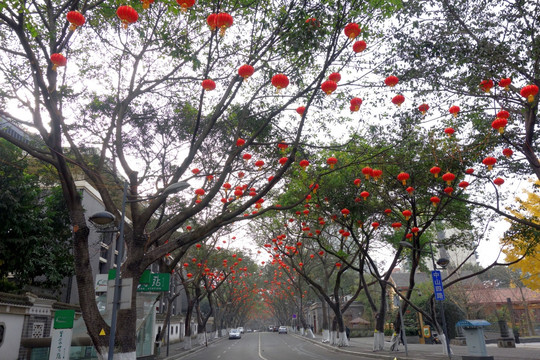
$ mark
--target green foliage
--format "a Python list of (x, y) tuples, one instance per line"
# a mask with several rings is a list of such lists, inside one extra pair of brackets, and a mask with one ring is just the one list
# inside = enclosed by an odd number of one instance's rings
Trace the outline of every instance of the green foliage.
[(12, 282), (19, 290), (26, 285), (36, 285), (54, 289), (59, 288), (62, 280), (73, 272), (70, 250), (71, 234), (67, 212), (61, 191), (57, 188), (46, 190), (40, 188), (36, 177), (27, 172), (27, 162), (19, 150), (3, 140), (0, 143), (0, 157), (2, 161), (0, 165), (0, 277), (4, 281), (9, 276), (13, 276)]

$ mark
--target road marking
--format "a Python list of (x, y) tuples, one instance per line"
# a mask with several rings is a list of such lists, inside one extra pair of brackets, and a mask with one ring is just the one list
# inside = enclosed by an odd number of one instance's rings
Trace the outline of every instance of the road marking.
[(258, 354), (261, 359), (266, 360), (267, 360), (266, 358), (262, 356), (261, 351), (261, 335), (259, 332), (259, 354)]

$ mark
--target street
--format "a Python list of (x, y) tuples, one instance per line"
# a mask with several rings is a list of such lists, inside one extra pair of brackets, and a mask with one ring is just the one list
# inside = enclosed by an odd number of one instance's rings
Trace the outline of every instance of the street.
[(333, 359), (338, 357), (342, 360), (354, 360), (368, 359), (355, 354), (347, 354), (334, 352), (322, 346), (303, 340), (291, 335), (280, 334), (267, 332), (260, 333), (249, 333), (242, 335), (242, 338), (238, 340), (230, 340), (226, 339), (212, 344), (207, 348), (201, 351), (183, 357), (183, 359), (198, 360), (216, 359), (223, 360), (252, 360), (256, 359), (269, 360), (273, 360), (296, 359), (294, 360)]

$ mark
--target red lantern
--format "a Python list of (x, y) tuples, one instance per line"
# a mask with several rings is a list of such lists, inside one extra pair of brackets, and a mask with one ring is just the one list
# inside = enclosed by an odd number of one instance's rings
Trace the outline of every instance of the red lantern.
[(456, 176), (453, 174), (449, 172), (448, 172), (443, 175), (442, 176), (442, 180), (446, 182), (449, 186), (454, 181)]
[(401, 228), (402, 224), (398, 222), (395, 222), (391, 224), (392, 228), (397, 231), (398, 230)]
[(353, 183), (358, 187), (360, 186), (361, 182), (361, 180), (357, 178), (358, 179), (355, 179)]
[(279, 149), (280, 149), (282, 153), (283, 152), (288, 148), (288, 144), (283, 141), (282, 141), (277, 145)]
[(482, 163), (487, 166), (488, 166), (488, 170), (492, 170), (493, 166), (496, 162), (497, 160), (493, 157), (487, 157), (483, 159)]
[(258, 167), (258, 170), (261, 170), (264, 165), (264, 161), (263, 160), (259, 160), (255, 162), (254, 165)]
[(349, 23), (349, 24), (345, 26), (344, 31), (345, 35), (351, 40), (357, 37), (361, 32), (361, 30), (358, 24), (354, 23)]
[(125, 6), (120, 6), (117, 10), (116, 15), (121, 19), (123, 28), (127, 29), (128, 25), (132, 23), (135, 23), (138, 19), (138, 14), (136, 10), (130, 6), (128, 5), (123, 5)]
[(349, 216), (350, 212), (348, 209), (345, 208), (341, 210), (342, 215), (346, 218), (347, 216), (348, 214)]
[(196, 175), (197, 174), (201, 171), (197, 168), (193, 168), (195, 169), (192, 169), (192, 173)]
[(227, 13), (218, 13), (216, 19), (216, 24), (217, 28), (220, 28), (220, 36), (224, 37), (226, 29), (233, 25), (233, 19), (231, 15)]
[(71, 24), (69, 28), (70, 31), (75, 31), (77, 27), (83, 26), (85, 22), (85, 18), (80, 12), (76, 11), (69, 11), (66, 16), (69, 23)]
[(459, 106), (454, 106), (456, 105), (449, 107), (449, 112), (455, 117), (457, 117), (457, 113), (458, 114), (460, 110)]
[(499, 81), (498, 85), (501, 87), (503, 87), (505, 91), (508, 91), (511, 83), (511, 78), (504, 78), (500, 80)]
[(281, 166), (285, 165), (285, 164), (288, 160), (288, 158), (287, 157), (283, 157), (279, 159), (279, 163)]
[(52, 53), (50, 59), (53, 64), (52, 70), (55, 71), (56, 71), (57, 67), (65, 66), (67, 62), (67, 60), (62, 54), (58, 53)]
[(305, 111), (305, 107), (303, 106), (301, 106), (297, 108), (296, 111), (300, 116), (304, 116), (303, 115)]
[(362, 99), (357, 97), (350, 99), (350, 106), (351, 112), (355, 112), (359, 110), (362, 103)]
[(383, 171), (379, 169), (373, 169), (371, 174), (374, 178), (375, 180), (379, 180), (383, 173)]
[(362, 52), (366, 49), (367, 45), (365, 41), (361, 40), (360, 41), (356, 41), (353, 45), (353, 50), (355, 53), (359, 53)]
[(425, 104), (421, 104), (418, 108), (418, 110), (423, 114), (421, 115), (425, 115), (429, 109), (429, 105), (424, 103)]
[(392, 210), (390, 209), (385, 209), (384, 212), (387, 216), (391, 214)]
[(508, 111), (504, 110), (502, 110), (498, 112), (496, 116), (497, 118), (501, 118), (508, 119), (510, 115)]
[(338, 83), (341, 79), (341, 75), (338, 73), (334, 72), (329, 75), (328, 79), (336, 83)]
[(376, 229), (381, 225), (377, 222), (373, 222), (372, 225), (373, 228)]
[(474, 169), (470, 168), (469, 168), (465, 170), (465, 173), (470, 175), (471, 174), (475, 173), (474, 172)]
[(501, 186), (504, 182), (505, 181), (501, 178), (497, 178), (493, 180), (493, 183), (498, 186)]
[(334, 265), (338, 268), (339, 268), (343, 265), (342, 264), (338, 262)]
[(412, 215), (412, 212), (409, 210), (405, 210), (401, 212), (403, 213), (402, 214), (405, 218), (405, 220), (409, 220)]
[(372, 174), (373, 173), (373, 169), (369, 167), (365, 167), (362, 169), (362, 173), (365, 175), (365, 179), (368, 180)]
[(454, 134), (455, 130), (451, 127), (449, 127), (444, 129), (444, 133), (446, 134), (450, 137)]
[(493, 81), (491, 80), (482, 80), (480, 83), (480, 89), (487, 93), (491, 91), (491, 89), (494, 85)]
[(414, 227), (412, 228), (411, 229), (411, 233), (415, 234), (416, 235), (418, 234), (419, 230), (419, 228), (418, 227)]
[(334, 167), (338, 160), (336, 160), (338, 159), (334, 157), (330, 157), (327, 159), (327, 163), (330, 167), (330, 169), (334, 169)]
[(405, 100), (405, 99), (403, 95), (399, 94), (400, 95), (396, 95), (392, 100), (392, 104), (393, 103), (399, 107), (401, 106), (401, 105)]
[(469, 186), (469, 183), (466, 181), (461, 181), (458, 185), (460, 188), (465, 189)]
[(409, 187), (406, 188), (406, 191), (410, 194), (412, 194), (414, 192), (414, 188), (409, 186)]
[[(188, 8), (192, 7), (195, 3), (195, 0), (176, 0), (177, 4), (181, 6), (181, 10), (182, 12), (186, 12)], [(152, 1), (153, 3), (153, 0)]]
[(245, 154), (244, 154), (242, 158), (246, 161), (246, 162), (250, 160), (252, 156), (250, 155), (252, 154), (247, 153)]
[(205, 192), (205, 190), (201, 188), (195, 190), (195, 194), (197, 195), (197, 200), (200, 200), (201, 196), (204, 196)]
[(302, 160), (299, 162), (299, 166), (302, 167), (303, 170), (306, 170), (307, 166), (309, 166), (309, 161), (307, 160)]
[(408, 173), (402, 172), (398, 174), (397, 179), (402, 182), (403, 185), (406, 185), (406, 181), (410, 178), (410, 175)]
[(248, 79), (249, 77), (253, 75), (254, 71), (254, 67), (250, 65), (246, 64), (241, 66), (240, 66), (238, 70), (238, 74), (244, 79), (244, 81)]
[(526, 98), (527, 98), (528, 102), (533, 102), (535, 97), (539, 90), (538, 86), (534, 85), (528, 85), (524, 87), (523, 87), (520, 92), (520, 95)]
[(243, 146), (245, 144), (245, 140), (241, 138), (239, 138), (236, 143), (236, 146), (239, 147)]
[(503, 118), (496, 118), (492, 123), (492, 128), (496, 130), (501, 134), (503, 134), (504, 133), (504, 129), (506, 126), (508, 122), (507, 119)]
[(327, 80), (321, 84), (321, 88), (327, 95), (331, 95), (337, 88), (337, 83), (331, 80)]
[(154, 2), (154, 0), (141, 0), (143, 9), (147, 9), (151, 6), (149, 5)]
[(434, 196), (430, 198), (430, 200), (435, 207), (436, 205), (437, 207), (438, 203), (440, 203), (440, 199), (436, 196)]
[(513, 155), (513, 151), (509, 148), (504, 148), (502, 152), (505, 157), (509, 158)]
[(283, 74), (277, 74), (273, 76), (271, 80), (272, 85), (276, 87), (277, 91), (278, 93), (280, 89), (286, 88), (289, 84), (289, 80), (287, 76)]
[(454, 189), (451, 187), (447, 187), (443, 190), (447, 195), (451, 195)]
[(398, 84), (399, 80), (396, 76), (390, 75), (392, 76), (388, 76), (384, 81), (387, 86), (392, 87), (393, 87)]
[(370, 193), (366, 191), (364, 191), (360, 193), (360, 196), (365, 200), (367, 200), (367, 197), (369, 197)]
[(435, 166), (430, 169), (430, 173), (432, 173), (433, 174), (435, 178), (437, 178), (439, 173), (440, 173), (441, 169), (440, 167)]
[(207, 80), (203, 80), (201, 84), (204, 90), (209, 91), (211, 91), (215, 89), (216, 85), (214, 81), (210, 79), (205, 79)]
[(214, 31), (217, 27), (217, 21), (216, 23), (217, 18), (217, 14), (213, 13), (207, 17), (207, 23), (211, 30), (212, 31)]

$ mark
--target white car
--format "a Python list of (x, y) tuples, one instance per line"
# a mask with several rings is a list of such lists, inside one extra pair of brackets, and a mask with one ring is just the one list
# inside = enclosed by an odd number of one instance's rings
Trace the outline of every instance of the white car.
[(241, 333), (242, 335), (244, 332), (244, 328), (242, 327), (238, 327), (238, 329)]
[(280, 326), (278, 330), (278, 334), (287, 334), (287, 327), (285, 326)]
[(238, 329), (231, 329), (229, 332), (229, 339), (240, 339), (241, 337), (241, 331)]

